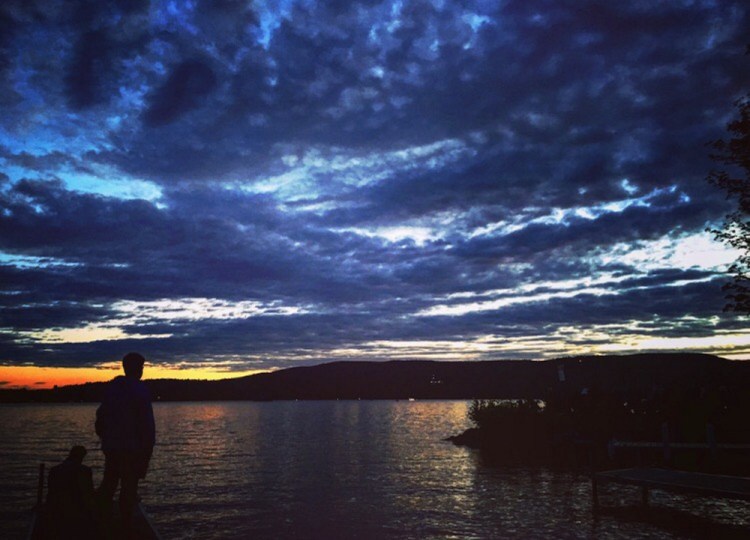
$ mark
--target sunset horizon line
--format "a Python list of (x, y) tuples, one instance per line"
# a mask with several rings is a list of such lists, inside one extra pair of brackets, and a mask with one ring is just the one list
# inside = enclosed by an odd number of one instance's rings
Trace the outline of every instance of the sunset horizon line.
[[(370, 362), (375, 363), (420, 361), (447, 362), (516, 362), (523, 361), (542, 362), (584, 357), (622, 357), (651, 354), (658, 355), (701, 355), (712, 356), (726, 361), (741, 362), (750, 360), (750, 354), (742, 352), (736, 354), (720, 351), (704, 351), (689, 349), (676, 349), (672, 350), (651, 350), (620, 352), (588, 352), (555, 356), (527, 357), (447, 359), (413, 358), (386, 358), (375, 360), (366, 357), (341, 359), (331, 358), (296, 366), (274, 367), (259, 369), (232, 370), (213, 368), (201, 368), (180, 366), (171, 368), (169, 364), (147, 364), (143, 377), (144, 381), (169, 380), (198, 381), (214, 381), (234, 379), (266, 373), (271, 373), (299, 367), (310, 367), (343, 362)], [(62, 367), (26, 365), (0, 365), (0, 390), (47, 390), (62, 387), (108, 382), (123, 372), (120, 363), (108, 361), (95, 366), (72, 366)]]

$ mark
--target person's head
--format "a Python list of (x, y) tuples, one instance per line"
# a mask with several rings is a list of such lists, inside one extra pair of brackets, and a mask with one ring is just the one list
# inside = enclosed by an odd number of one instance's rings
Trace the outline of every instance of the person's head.
[(124, 355), (122, 362), (123, 368), (126, 376), (131, 378), (140, 379), (143, 373), (143, 370), (145, 359), (141, 354), (132, 352)]
[(84, 461), (83, 460), (87, 453), (87, 451), (85, 447), (78, 445), (74, 445), (71, 449), (69, 453), (68, 459), (77, 463), (80, 464)]

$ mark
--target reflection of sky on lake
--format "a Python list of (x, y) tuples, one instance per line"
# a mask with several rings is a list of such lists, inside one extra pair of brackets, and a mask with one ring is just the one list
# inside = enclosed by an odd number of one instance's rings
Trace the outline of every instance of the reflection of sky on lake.
[[(495, 468), (484, 465), (476, 453), (441, 440), (468, 427), (467, 402), (330, 401), (316, 402), (157, 403), (155, 409), (159, 439), (150, 470), (141, 490), (143, 501), (164, 538), (630, 538), (681, 538), (682, 533), (608, 516), (593, 521), (588, 476), (528, 468)], [(71, 444), (83, 443), (91, 450), (86, 460), (94, 469), (95, 483), (102, 477), (102, 459), (93, 430), (94, 404), (63, 405), (7, 405), (0, 408), (0, 457), (4, 464), (0, 474), (1, 537), (21, 539), (34, 497), (38, 461), (51, 465), (62, 458)], [(722, 522), (749, 524), (750, 504), (687, 498), (653, 492), (653, 504), (678, 508)], [(602, 495), (611, 504), (632, 504), (638, 501), (638, 493), (613, 489)]]

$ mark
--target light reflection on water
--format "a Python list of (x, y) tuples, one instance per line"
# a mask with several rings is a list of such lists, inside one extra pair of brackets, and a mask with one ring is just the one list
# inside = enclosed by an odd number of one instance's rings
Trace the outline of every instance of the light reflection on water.
[[(609, 517), (592, 518), (589, 480), (585, 475), (530, 468), (493, 468), (484, 466), (474, 452), (441, 440), (468, 427), (466, 402), (331, 401), (327, 402), (290, 402), (160, 403), (155, 405), (158, 443), (147, 479), (142, 484), (141, 493), (144, 503), (165, 539), (285, 538), (680, 538), (677, 533), (652, 525)], [(23, 537), (28, 508), (33, 504), (37, 463), (57, 463), (73, 444), (86, 444), (96, 481), (101, 478), (103, 461), (93, 429), (95, 405), (7, 405), (0, 408), (0, 487), (0, 538)], [(680, 498), (656, 492), (652, 496), (657, 503), (681, 506), (731, 523), (749, 519), (750, 505), (743, 503)], [(638, 496), (616, 492), (608, 497), (615, 503), (632, 503)]]

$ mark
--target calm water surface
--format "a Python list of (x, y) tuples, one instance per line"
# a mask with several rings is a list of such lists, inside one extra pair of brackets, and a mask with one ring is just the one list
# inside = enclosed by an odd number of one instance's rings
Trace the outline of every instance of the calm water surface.
[[(589, 480), (585, 475), (526, 468), (499, 468), (483, 465), (476, 453), (441, 440), (468, 427), (466, 402), (329, 401), (325, 402), (293, 402), (155, 403), (158, 439), (150, 471), (140, 490), (144, 504), (165, 539), (284, 538), (678, 538), (685, 536), (662, 527), (610, 516), (592, 518)], [(86, 461), (94, 470), (95, 483), (101, 479), (103, 461), (93, 429), (95, 404), (3, 405), (0, 409), (0, 538), (22, 538), (34, 500), (38, 462), (53, 464), (61, 460), (73, 444), (84, 444), (90, 451)], [(750, 516), (749, 504), (682, 498), (656, 492), (651, 496), (656, 505), (676, 506), (721, 522), (746, 524)], [(607, 501), (628, 504), (637, 500), (636, 492), (615, 492)]]

